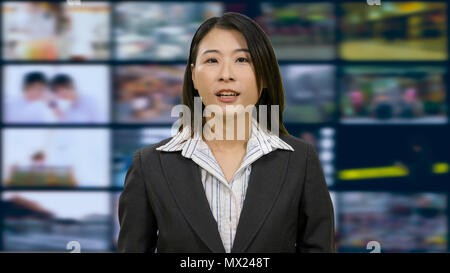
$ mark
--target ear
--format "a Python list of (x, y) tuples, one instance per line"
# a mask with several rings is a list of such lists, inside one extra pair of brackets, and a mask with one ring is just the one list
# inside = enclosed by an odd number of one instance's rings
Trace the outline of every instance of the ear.
[(195, 71), (194, 67), (195, 68), (193, 64), (191, 63), (190, 67), (191, 71), (193, 86), (194, 84), (194, 89), (198, 89), (195, 87)]

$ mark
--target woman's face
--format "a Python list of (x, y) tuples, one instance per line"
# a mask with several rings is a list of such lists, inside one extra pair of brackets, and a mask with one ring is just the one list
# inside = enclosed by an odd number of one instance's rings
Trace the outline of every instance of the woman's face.
[[(254, 69), (244, 36), (239, 32), (235, 30), (226, 30), (217, 28), (213, 28), (199, 43), (196, 65), (191, 64), (192, 78), (194, 84), (194, 88), (197, 89), (204, 105), (218, 105), (224, 113), (227, 105), (237, 106), (241, 104), (244, 108), (249, 105), (254, 105), (258, 102), (259, 94)], [(220, 92), (225, 89), (233, 90), (234, 92), (228, 93)], [(235, 110), (225, 114), (240, 112)], [(238, 96), (225, 96), (234, 93)]]

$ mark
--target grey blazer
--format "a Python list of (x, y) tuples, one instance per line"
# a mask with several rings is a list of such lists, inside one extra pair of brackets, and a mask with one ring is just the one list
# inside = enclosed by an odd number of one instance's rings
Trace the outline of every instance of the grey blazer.
[[(260, 158), (253, 163), (249, 184), (238, 224), (231, 253), (269, 253), (318, 252), (335, 252), (333, 207), (324, 176), (322, 167), (315, 148), (310, 144), (296, 137), (280, 135), (281, 139), (293, 147), (296, 151), (289, 151), (278, 149)], [(167, 138), (155, 144), (146, 146), (136, 151), (126, 175), (124, 189), (119, 198), (119, 215), (120, 229), (118, 241), (118, 252), (153, 252), (164, 253), (225, 253), (216, 222), (209, 205), (201, 183), (200, 171), (197, 164), (191, 160), (183, 157), (179, 152), (171, 152), (157, 151), (155, 148), (168, 142), (172, 138)]]

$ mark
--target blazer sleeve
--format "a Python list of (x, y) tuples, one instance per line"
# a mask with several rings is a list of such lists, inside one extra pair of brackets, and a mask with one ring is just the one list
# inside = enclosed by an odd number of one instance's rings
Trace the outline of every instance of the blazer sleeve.
[(119, 198), (118, 216), (119, 220), (120, 228), (118, 239), (118, 252), (124, 253), (127, 252), (147, 252), (154, 253), (156, 248), (157, 236), (157, 224), (155, 216), (148, 198), (141, 168), (141, 152), (139, 150), (134, 153), (132, 162), (126, 174), (124, 188)]
[(334, 231), (334, 211), (333, 206), (325, 179), (322, 167), (315, 148), (310, 144), (308, 144), (306, 170), (305, 179), (303, 187), (304, 187), (300, 201), (298, 220), (298, 226), (296, 248), (296, 252), (335, 252)]

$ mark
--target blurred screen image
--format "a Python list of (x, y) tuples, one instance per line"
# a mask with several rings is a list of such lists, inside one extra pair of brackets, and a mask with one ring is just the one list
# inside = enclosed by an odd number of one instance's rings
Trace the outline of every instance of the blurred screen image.
[(332, 186), (334, 184), (335, 174), (335, 168), (334, 163), (335, 159), (336, 133), (334, 128), (330, 127), (310, 128), (297, 127), (295, 128), (288, 128), (289, 133), (294, 136), (303, 140), (310, 144), (312, 144), (315, 148), (319, 156), (325, 176), (325, 179), (328, 186)]
[(83, 5), (73, 6), (65, 2), (48, 2), (34, 1), (32, 2), (5, 2), (2, 7), (3, 25), (3, 55), (5, 60), (99, 60), (109, 58), (110, 54), (110, 24), (109, 19), (110, 7), (108, 2), (90, 2), (84, 1)]
[(75, 242), (81, 252), (105, 252), (110, 250), (112, 241), (110, 220), (112, 216), (110, 194), (106, 193), (88, 192), (36, 192), (25, 191), (17, 192), (13, 191), (2, 193), (2, 203), (5, 211), (3, 225), (3, 232), (4, 250), (18, 252), (71, 252), (70, 242)]
[(113, 186), (123, 188), (126, 174), (132, 162), (134, 152), (145, 146), (157, 143), (176, 134), (176, 132), (171, 132), (171, 127), (166, 128), (157, 128), (129, 129), (117, 129), (113, 131), (114, 152), (113, 159), (114, 177)]
[[(104, 65), (6, 65), (3, 69), (3, 108), (4, 122), (19, 124), (25, 123), (42, 124), (64, 123), (69, 124), (92, 123), (105, 123), (109, 121), (109, 94), (110, 88), (108, 67)], [(95, 82), (90, 78), (95, 77)]]
[(448, 106), (446, 100), (446, 79), (447, 72), (445, 67), (410, 66), (406, 67), (372, 67), (350, 66), (344, 68), (344, 74), (341, 80), (341, 122), (348, 124), (377, 124), (381, 123), (388, 124), (395, 123), (434, 124), (447, 123)]
[(118, 212), (119, 206), (119, 202), (120, 196), (122, 192), (121, 191), (113, 194), (113, 222), (114, 220), (113, 229), (113, 248), (117, 251), (118, 244), (118, 240), (120, 229), (119, 217), (118, 216), (119, 210)]
[(117, 66), (115, 72), (116, 87), (115, 100), (115, 120), (121, 123), (172, 123), (178, 119), (178, 114), (173, 117), (171, 115), (172, 107), (181, 103), (181, 94), (184, 75), (184, 67), (180, 65), (173, 66), (155, 65), (129, 65), (125, 66)]
[(335, 81), (334, 67), (330, 65), (280, 65), (280, 72), (282, 77), (285, 95), (286, 105), (284, 113), (284, 121), (288, 123), (322, 123), (331, 121), (336, 110), (335, 99), (334, 81)]
[(375, 241), (380, 244), (382, 253), (387, 252), (448, 252), (447, 217), (446, 213), (447, 203), (446, 194), (428, 193), (404, 194), (397, 194), (382, 192), (347, 192), (345, 193), (337, 193), (339, 228), (337, 245), (339, 252), (368, 252), (366, 246), (368, 242)]
[(168, 3), (160, 2), (128, 2), (118, 4), (115, 8), (115, 20), (117, 24), (114, 29), (115, 37), (117, 45), (116, 58), (120, 60), (128, 59), (139, 60), (185, 60), (187, 57), (192, 37), (197, 29), (203, 21), (211, 17), (218, 16), (223, 13), (223, 4), (219, 2), (172, 2)]
[(447, 142), (450, 136), (447, 132), (442, 132), (439, 127), (414, 127), (410, 128), (392, 127), (381, 130), (375, 127), (367, 127), (363, 130), (353, 127), (341, 129), (339, 136), (339, 149), (337, 154), (339, 175), (339, 184), (344, 185), (353, 185), (362, 188), (366, 186), (375, 187), (382, 187), (386, 189), (397, 190), (406, 189), (410, 190), (433, 189), (445, 189), (449, 187), (449, 156)]
[(343, 3), (339, 6), (342, 10), (341, 27), (342, 36), (339, 48), (341, 58), (347, 60), (400, 60), (404, 61), (417, 60), (447, 60), (447, 4), (443, 2), (427, 2), (409, 1), (404, 3), (384, 1), (379, 8), (372, 8), (364, 1), (351, 3)]
[(335, 234), (335, 239), (338, 233), (339, 235), (339, 216), (338, 218), (339, 209), (337, 199), (337, 195), (338, 193), (334, 191), (329, 191), (330, 197), (333, 205), (334, 213)]
[(269, 37), (274, 48), (278, 60), (305, 60), (309, 59), (320, 60), (334, 59), (335, 55), (334, 42), (335, 44), (335, 24), (334, 5), (330, 3), (286, 3), (264, 2), (259, 5), (259, 13), (254, 19), (263, 29)]
[(7, 187), (13, 186), (38, 187), (105, 187), (110, 185), (109, 165), (110, 155), (109, 132), (104, 129), (3, 129), (2, 142), (2, 173), (3, 185)]

